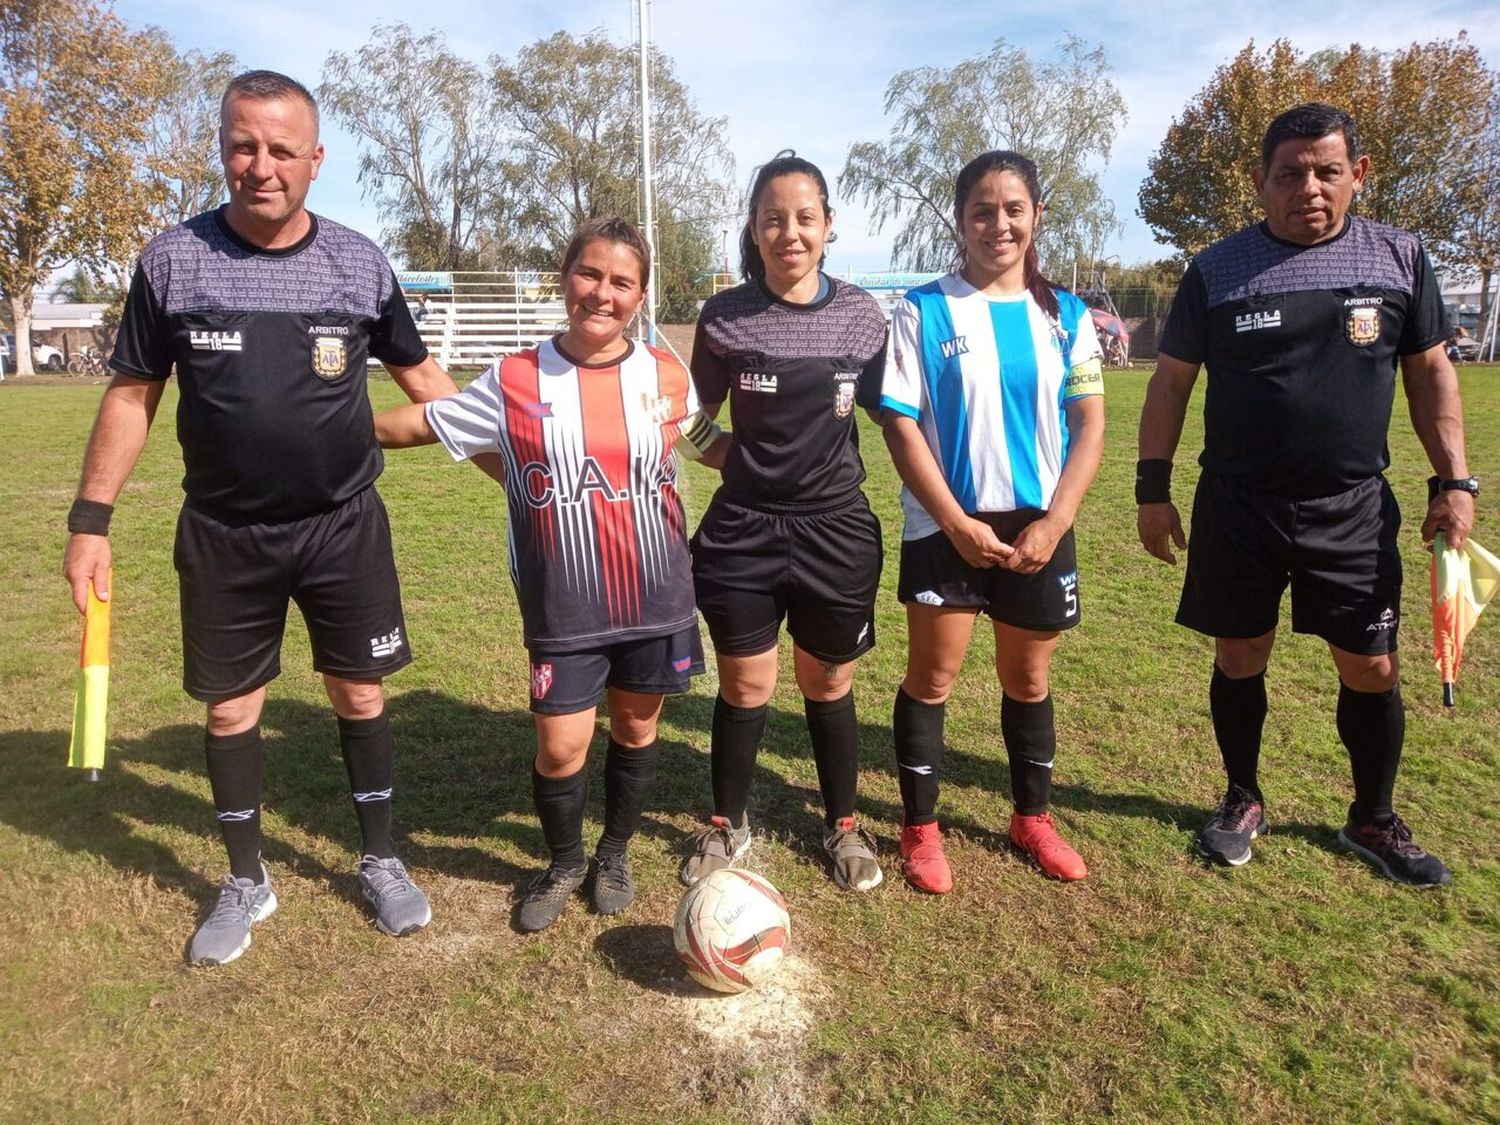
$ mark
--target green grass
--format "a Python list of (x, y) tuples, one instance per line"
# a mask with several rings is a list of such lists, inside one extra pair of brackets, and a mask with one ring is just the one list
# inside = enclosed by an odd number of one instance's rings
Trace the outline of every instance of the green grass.
[[(1403, 651), (1409, 736), (1397, 801), (1426, 844), (1456, 870), (1449, 889), (1415, 893), (1379, 879), (1335, 845), (1348, 794), (1347, 763), (1332, 724), (1337, 682), (1322, 644), (1284, 631), (1272, 665), (1264, 769), (1273, 829), (1244, 870), (1209, 869), (1190, 854), (1192, 835), (1223, 785), (1206, 707), (1210, 643), (1171, 624), (1180, 572), (1149, 559), (1135, 541), (1131, 480), (1143, 373), (1110, 374), (1106, 464), (1078, 522), (1084, 622), (1064, 639), (1053, 668), (1060, 738), (1055, 813), (1093, 870), (1081, 885), (1045, 883), (1004, 849), (1008, 791), (988, 630), (979, 629), (949, 713), (942, 813), (959, 884), (942, 900), (907, 892), (893, 850), (900, 815), (887, 720), (904, 663), (904, 617), (893, 596), (899, 521), (895, 478), (874, 428), (863, 433), (871, 499), (886, 525), (888, 556), (875, 651), (860, 663), (861, 817), (881, 838), (888, 883), (870, 897), (840, 894), (817, 867), (817, 786), (789, 664), (774, 702), (751, 812), (763, 836), (751, 856), (792, 901), (795, 960), (779, 985), (746, 1001), (709, 999), (684, 981), (669, 946), (677, 857), (707, 802), (712, 675), (664, 712), (661, 784), (634, 852), (640, 898), (621, 919), (594, 918), (579, 901), (553, 930), (528, 938), (510, 928), (512, 888), (542, 864), (543, 846), (530, 807), (526, 666), (507, 572), (500, 490), (435, 448), (392, 454), (381, 486), (392, 516), (416, 663), (389, 683), (398, 741), (398, 822), (404, 855), (434, 900), (434, 925), (403, 942), (381, 937), (365, 919), (352, 872), (358, 844), (334, 729), (295, 619), (267, 712), (266, 849), (283, 905), (239, 963), (209, 973), (184, 966), (182, 948), (223, 864), (201, 761), (201, 710), (180, 692), (176, 594), (169, 545), (181, 491), (170, 401), (118, 508), (110, 764), (98, 786), (64, 770), (79, 626), (59, 575), (63, 521), (100, 388), (4, 385), (0, 397), (8, 450), (0, 492), (0, 872), (0, 1116), (8, 1120), (678, 1120), (1204, 1120), (1248, 1117), (1351, 1121), (1500, 1119), (1500, 912), (1499, 621), (1483, 620), (1469, 645), (1456, 709), (1445, 712), (1428, 656), (1426, 562), (1416, 535), (1427, 468), (1400, 405), (1392, 429), (1390, 478), (1407, 512)], [(1500, 453), (1500, 369), (1463, 368), (1471, 463), (1484, 475)], [(696, 518), (715, 483), (694, 466), (686, 496)], [(1493, 547), (1500, 535), (1487, 494), (1475, 537)], [(1194, 471), (1185, 451), (1176, 491), (1187, 497)], [(383, 379), (370, 386), (378, 406), (400, 393)], [(588, 838), (600, 830), (597, 769)], [(1196, 451), (1201, 430), (1191, 421), (1183, 450)]]

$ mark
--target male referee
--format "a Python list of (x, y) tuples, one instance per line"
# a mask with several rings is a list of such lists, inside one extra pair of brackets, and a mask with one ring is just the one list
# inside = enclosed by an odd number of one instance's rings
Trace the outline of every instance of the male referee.
[(426, 401), (457, 390), (422, 344), (388, 261), (368, 239), (305, 210), (305, 197), (323, 159), (316, 103), (302, 84), (272, 71), (251, 71), (232, 79), (221, 102), (220, 150), (230, 201), (152, 239), (136, 267), (111, 365), (115, 373), (102, 399), (72, 511), (64, 570), (81, 611), (89, 583), (107, 598), (111, 550), (107, 535), (112, 507), (143, 447), (167, 379), (176, 368), (180, 391), (177, 426), (185, 467), (185, 497), (173, 551), (180, 582), (185, 691), (207, 705), (205, 744), (208, 774), (230, 867), (215, 904), (192, 938), (187, 958), (202, 966), (232, 962), (251, 944), (251, 928), (278, 905), (260, 854), (262, 747), (259, 722), (268, 682), (277, 676), (288, 601), (296, 601), (308, 628), (314, 660), (333, 706), (363, 842), (359, 883), (384, 933), (406, 935), (431, 921), (429, 903), (394, 854), (391, 840), (392, 744), (381, 679), (410, 661), (387, 515), (373, 485), (382, 468), (366, 386), (367, 358), (380, 359), (412, 400)]
[(1467, 466), (1458, 378), (1443, 349), (1449, 330), (1432, 266), (1415, 235), (1348, 214), (1370, 171), (1350, 115), (1325, 104), (1302, 104), (1283, 113), (1268, 126), (1254, 180), (1266, 219), (1203, 250), (1185, 272), (1163, 331), (1140, 425), (1137, 491), (1139, 536), (1148, 553), (1173, 564), (1172, 546), (1188, 545), (1168, 488), (1172, 461), (1199, 366), (1206, 366), (1205, 437), (1178, 623), (1216, 638), (1209, 706), (1228, 781), (1226, 796), (1198, 837), (1203, 855), (1238, 867), (1267, 825), (1257, 768), (1267, 701), (1265, 682), (1283, 591), (1291, 584), (1293, 630), (1326, 640), (1340, 679), (1335, 725), (1352, 761), (1354, 800), (1338, 839), (1394, 881), (1430, 888), (1451, 878), (1444, 864), (1417, 845), (1391, 803), (1405, 729), (1396, 652), (1401, 586), (1398, 507), (1383, 474), (1398, 362), (1414, 428), (1436, 472), (1435, 493), (1420, 530), (1425, 540), (1441, 529), (1459, 547), (1470, 530), (1478, 487)]

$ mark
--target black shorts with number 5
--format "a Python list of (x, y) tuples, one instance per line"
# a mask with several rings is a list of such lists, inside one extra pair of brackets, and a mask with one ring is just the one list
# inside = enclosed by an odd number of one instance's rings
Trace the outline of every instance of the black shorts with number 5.
[[(898, 596), (901, 603), (985, 611), (994, 621), (1031, 631), (1052, 632), (1070, 629), (1080, 621), (1075, 535), (1070, 527), (1058, 541), (1051, 558), (1037, 573), (1021, 574), (999, 566), (982, 568), (969, 565), (942, 531), (902, 543)], [(1012, 543), (1021, 530), (1046, 514), (1038, 509), (1022, 509), (1014, 512), (976, 513), (973, 518), (988, 523), (1002, 542)]]

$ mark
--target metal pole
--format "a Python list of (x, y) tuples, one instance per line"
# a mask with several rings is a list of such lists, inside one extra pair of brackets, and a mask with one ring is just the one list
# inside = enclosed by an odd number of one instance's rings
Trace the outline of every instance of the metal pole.
[(647, 288), (645, 304), (647, 339), (650, 343), (656, 343), (657, 247), (654, 212), (652, 141), (650, 107), (650, 74), (649, 57), (651, 42), (650, 19), (650, 0), (636, 0), (639, 26), (639, 46), (641, 137), (641, 159), (643, 234), (652, 254), (651, 276), (647, 279)]

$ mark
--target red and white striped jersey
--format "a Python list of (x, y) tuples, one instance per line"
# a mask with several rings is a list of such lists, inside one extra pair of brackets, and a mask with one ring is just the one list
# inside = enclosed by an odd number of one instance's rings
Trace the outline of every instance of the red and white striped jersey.
[(677, 465), (673, 450), (682, 420), (699, 408), (687, 372), (668, 354), (637, 343), (616, 363), (598, 366), (574, 363), (551, 341), (503, 359), (457, 395), (427, 403), (427, 418), (455, 460), (497, 451), (503, 460), (508, 504), (510, 561), (528, 649), (560, 653), (677, 632), (695, 622), (695, 609), (684, 512), (677, 488)]

